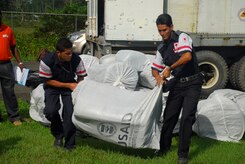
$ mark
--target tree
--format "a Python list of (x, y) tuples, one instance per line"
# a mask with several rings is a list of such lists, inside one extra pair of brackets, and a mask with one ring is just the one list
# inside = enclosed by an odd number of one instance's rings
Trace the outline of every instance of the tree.
[[(61, 15), (63, 16), (57, 15), (46, 15), (41, 17), (42, 25), (42, 26), (37, 28), (35, 34), (39, 36), (42, 35), (49, 35), (56, 34), (61, 37), (67, 36), (67, 34), (74, 31), (75, 27), (75, 17), (73, 16), (67, 16)], [(85, 25), (86, 17), (86, 6), (82, 5), (74, 4), (66, 4), (62, 9), (58, 9), (56, 10), (50, 9), (49, 12), (56, 14), (85, 14), (82, 16), (77, 17), (77, 22), (79, 22), (78, 27), (78, 29), (83, 29)]]
[(10, 10), (10, 0), (3, 0), (5, 1), (0, 1), (0, 9), (1, 11), (5, 10), (6, 11)]

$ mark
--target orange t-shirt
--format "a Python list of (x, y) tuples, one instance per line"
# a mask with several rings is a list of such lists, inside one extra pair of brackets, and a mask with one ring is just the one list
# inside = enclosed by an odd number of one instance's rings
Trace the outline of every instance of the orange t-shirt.
[(0, 29), (0, 61), (9, 60), (12, 58), (11, 51), (10, 52), (10, 47), (14, 46), (15, 44), (16, 46), (16, 43), (12, 29), (8, 26), (7, 26), (2, 23)]

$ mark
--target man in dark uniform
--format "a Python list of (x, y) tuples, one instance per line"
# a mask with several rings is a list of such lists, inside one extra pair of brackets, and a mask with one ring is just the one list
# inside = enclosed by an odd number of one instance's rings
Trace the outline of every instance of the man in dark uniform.
[[(192, 40), (186, 33), (182, 32), (177, 32), (173, 30), (172, 19), (170, 15), (166, 14), (162, 14), (157, 17), (156, 23), (159, 34), (162, 36), (163, 40), (161, 44), (159, 45), (155, 60), (152, 65), (152, 73), (156, 80), (158, 86), (161, 85), (168, 85), (168, 82), (172, 82), (169, 94), (164, 112), (163, 118), (164, 118), (160, 141), (160, 150), (155, 152), (157, 156), (163, 155), (170, 149), (172, 137), (172, 133), (175, 126), (179, 118), (180, 113), (182, 108), (182, 113), (181, 117), (179, 134), (178, 163), (188, 163), (188, 158), (189, 146), (191, 138), (192, 132), (192, 126), (195, 121), (195, 114), (197, 110), (197, 106), (201, 90), (202, 82), (202, 77), (199, 71), (198, 65), (195, 53), (192, 46)], [(167, 81), (166, 79), (170, 76), (171, 73), (174, 77), (174, 80)]]
[[(54, 146), (57, 147), (63, 147), (63, 136), (65, 139), (64, 147), (68, 150), (71, 150), (75, 148), (75, 135), (76, 129), (72, 122), (73, 107), (71, 93), (76, 87), (78, 82), (82, 80), (86, 75), (86, 71), (83, 63), (80, 57), (72, 52), (72, 44), (68, 38), (62, 38), (57, 41), (56, 47), (56, 52), (47, 54), (48, 55), (44, 56), (40, 63), (39, 70), (39, 76), (45, 80), (44, 84), (45, 96), (45, 104), (44, 113), (46, 117), (51, 123), (51, 134), (55, 137)], [(59, 112), (58, 112), (61, 106), (60, 103), (60, 96), (63, 104), (63, 108), (62, 117), (63, 121), (61, 120)], [(75, 75), (77, 75), (77, 82), (75, 79)]]

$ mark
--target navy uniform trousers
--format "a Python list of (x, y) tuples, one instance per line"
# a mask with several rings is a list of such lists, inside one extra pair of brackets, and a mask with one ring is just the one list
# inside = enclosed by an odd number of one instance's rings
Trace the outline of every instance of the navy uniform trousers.
[[(75, 135), (76, 129), (73, 123), (72, 122), (73, 106), (72, 102), (71, 91), (63, 91), (56, 89), (50, 88), (46, 88), (45, 91), (45, 104), (44, 113), (46, 117), (51, 123), (51, 132), (54, 137), (58, 139), (62, 139), (64, 136), (65, 140), (64, 147), (69, 148), (73, 148), (75, 145)], [(63, 106), (62, 121), (60, 116), (59, 111), (61, 107), (60, 100), (60, 95), (62, 100)]]
[(202, 81), (201, 77), (193, 80), (181, 83), (182, 82), (177, 82), (177, 84), (170, 91), (167, 101), (166, 106), (163, 117), (164, 117), (163, 125), (161, 133), (160, 144), (160, 149), (163, 150), (169, 150), (171, 145), (172, 139), (172, 133), (175, 126), (179, 118), (180, 113), (182, 108), (182, 113), (181, 117), (179, 133), (179, 141), (178, 156), (181, 157), (186, 157), (188, 156), (190, 140), (191, 140), (192, 130), (192, 126), (196, 119), (195, 120), (195, 115), (197, 110), (197, 106), (199, 99), (200, 93), (201, 91)]

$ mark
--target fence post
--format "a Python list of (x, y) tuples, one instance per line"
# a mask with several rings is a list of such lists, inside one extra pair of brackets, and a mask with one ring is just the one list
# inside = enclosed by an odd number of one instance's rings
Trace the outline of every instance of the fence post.
[(11, 27), (14, 31), (14, 29), (13, 16), (13, 12), (11, 12)]
[(77, 31), (77, 16), (75, 16), (75, 31)]

